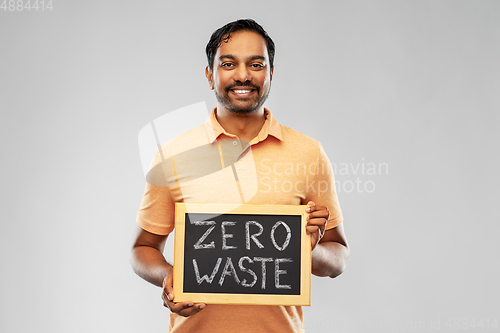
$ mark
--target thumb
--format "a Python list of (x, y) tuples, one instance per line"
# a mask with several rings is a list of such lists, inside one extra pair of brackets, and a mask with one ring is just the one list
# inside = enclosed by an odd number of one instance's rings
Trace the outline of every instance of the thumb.
[(174, 299), (172, 284), (172, 278), (173, 274), (171, 273), (164, 278), (163, 283), (163, 288), (166, 294), (168, 299), (171, 301)]

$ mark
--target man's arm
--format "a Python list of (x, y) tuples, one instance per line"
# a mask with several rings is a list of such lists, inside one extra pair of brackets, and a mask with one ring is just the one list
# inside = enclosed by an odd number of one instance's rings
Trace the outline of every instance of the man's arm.
[(173, 295), (172, 280), (173, 266), (166, 262), (163, 252), (168, 235), (157, 235), (146, 231), (139, 227), (136, 239), (133, 246), (130, 262), (135, 273), (147, 281), (155, 285), (163, 288), (162, 298), (165, 306), (169, 308), (170, 310), (183, 316), (190, 316), (202, 310), (206, 304), (199, 303), (195, 304), (191, 302), (174, 303), (173, 300), (175, 296)]
[(138, 227), (136, 239), (132, 249), (132, 253), (130, 261), (133, 269), (135, 273), (147, 281), (157, 286), (162, 287), (163, 279), (169, 274), (173, 272), (173, 266), (167, 263), (163, 255), (163, 251), (167, 240), (168, 235), (158, 235), (150, 233), (139, 227)]
[(333, 278), (341, 274), (344, 270), (349, 253), (349, 248), (344, 234), (342, 222), (341, 224), (334, 228), (327, 230), (317, 246), (316, 246), (312, 252), (312, 273), (317, 276), (328, 276)]
[(325, 231), (323, 237), (320, 236), (321, 231), (325, 229), (326, 222), (329, 217), (329, 212), (327, 207), (321, 206), (317, 206), (311, 201), (307, 204), (311, 206), (306, 209), (309, 214), (308, 218), (307, 231), (311, 236), (312, 260), (312, 274), (323, 277), (326, 276), (333, 278), (341, 274), (344, 270), (349, 252), (348, 244), (344, 232), (342, 223), (334, 228)]

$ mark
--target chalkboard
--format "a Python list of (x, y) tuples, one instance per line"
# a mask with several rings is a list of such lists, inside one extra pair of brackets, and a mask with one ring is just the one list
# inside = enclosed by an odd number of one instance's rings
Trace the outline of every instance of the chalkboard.
[(176, 203), (174, 270), (174, 293), (176, 302), (188, 301), (208, 303), (230, 304), (310, 305), (311, 248), (310, 239), (305, 230), (306, 218), (305, 205), (247, 205), (193, 204)]

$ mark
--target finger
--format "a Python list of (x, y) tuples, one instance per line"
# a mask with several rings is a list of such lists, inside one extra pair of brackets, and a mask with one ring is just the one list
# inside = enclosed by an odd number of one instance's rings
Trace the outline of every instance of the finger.
[(171, 273), (165, 277), (162, 283), (163, 290), (162, 291), (162, 295), (163, 305), (169, 309), (170, 311), (175, 312), (172, 308), (175, 307), (173, 290), (172, 291), (173, 274)]
[(172, 299), (171, 294), (170, 296), (164, 288), (162, 295), (162, 299), (164, 299), (164, 301), (173, 302), (173, 297)]
[(163, 283), (163, 293), (164, 293), (166, 298), (170, 301), (173, 301), (174, 299), (173, 286), (173, 274), (171, 273), (164, 278)]
[(199, 312), (200, 311), (203, 310), (206, 306), (206, 304), (204, 303), (195, 303), (194, 306), (194, 308), (197, 308)]
[(306, 208), (306, 211), (312, 211), (323, 210), (327, 210), (329, 209), (325, 206), (319, 206), (314, 203), (315, 202), (309, 201), (307, 205), (310, 206)]
[(313, 234), (319, 231), (320, 230), (318, 226), (306, 226), (306, 233), (309, 234)]
[(167, 294), (164, 289), (162, 294), (162, 298), (164, 307), (166, 307), (170, 310), (172, 311), (172, 307), (175, 303), (169, 300)]
[(176, 313), (185, 317), (191, 316), (201, 311), (205, 308), (206, 305), (203, 303), (194, 303), (193, 306), (186, 308)]
[(325, 210), (319, 210), (312, 212), (308, 214), (308, 219), (317, 218), (327, 218), (329, 217), (329, 213), (328, 209), (323, 209)]
[(306, 226), (306, 230), (308, 234), (313, 233), (319, 231), (319, 237), (321, 238), (325, 232), (327, 220), (324, 218), (316, 218), (318, 219), (313, 219), (308, 222)]
[(313, 201), (309, 201), (307, 204), (309, 207), (306, 208), (306, 212), (310, 213), (311, 212), (315, 210), (315, 203)]
[(181, 311), (185, 315), (192, 315), (199, 312), (205, 308), (206, 306), (206, 304), (202, 303), (195, 303), (193, 306), (188, 308), (188, 309)]
[(169, 309), (170, 310), (171, 310), (169, 305), (167, 301), (165, 296), (164, 295), (163, 293), (162, 296), (163, 306)]
[(167, 302), (171, 311), (175, 313), (179, 313), (179, 314), (185, 310), (194, 307), (194, 302), (190, 301), (175, 303), (167, 300)]
[(177, 303), (168, 300), (167, 295), (164, 293), (162, 296), (163, 301), (163, 305), (168, 308), (171, 312), (180, 314), (180, 315), (184, 316), (188, 316), (196, 313), (202, 310), (206, 305), (202, 303), (196, 303), (196, 304), (190, 301)]
[(311, 225), (322, 226), (326, 225), (327, 221), (327, 218), (325, 217), (317, 217), (319, 218), (314, 218), (310, 219), (307, 221), (307, 225)]

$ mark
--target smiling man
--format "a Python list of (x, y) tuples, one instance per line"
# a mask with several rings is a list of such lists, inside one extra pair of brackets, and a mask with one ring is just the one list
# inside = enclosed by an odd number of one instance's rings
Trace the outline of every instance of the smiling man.
[[(258, 32), (246, 30), (233, 31), (232, 33), (224, 35), (221, 44), (219, 38), (211, 39), (206, 49), (209, 64), (205, 71), (210, 86), (215, 92), (217, 100), (217, 118), (221, 126), (230, 133), (237, 134), (239, 138), (249, 142), (257, 135), (265, 121), (265, 111), (263, 106), (270, 92), (271, 83), (273, 72), (274, 44), (270, 38), (266, 39)], [(214, 42), (219, 42), (219, 46), (214, 49)], [(267, 47), (272, 48), (272, 57)]]
[[(297, 332), (302, 330), (303, 313), (301, 306), (231, 305), (176, 302), (172, 287), (173, 266), (166, 262), (162, 254), (168, 234), (172, 232), (174, 224), (174, 202), (272, 204), (309, 205), (306, 232), (311, 235), (312, 261), (312, 274), (333, 278), (341, 274), (345, 266), (349, 251), (342, 224), (343, 219), (337, 197), (331, 165), (320, 143), (290, 128), (279, 124), (264, 104), (270, 92), (274, 69), (275, 45), (263, 28), (253, 20), (240, 20), (230, 23), (215, 31), (206, 47), (208, 65), (204, 71), (210, 87), (215, 92), (217, 103), (206, 123), (163, 145), (151, 165), (158, 165), (160, 157), (169, 156), (175, 171), (166, 187), (148, 181), (137, 217), (138, 234), (133, 247), (131, 263), (136, 273), (148, 281), (162, 288), (163, 304), (171, 310), (170, 332)], [(199, 177), (203, 181), (197, 183), (183, 172), (179, 160), (172, 154), (201, 146), (216, 149), (223, 167), (228, 158), (224, 154), (224, 140), (229, 140), (238, 149), (232, 171), (238, 170), (236, 186), (232, 186), (222, 169)], [(248, 176), (249, 162), (254, 166), (255, 179)], [(182, 188), (183, 181), (191, 186)], [(249, 186), (255, 191), (246, 191)]]
[[(206, 76), (210, 84), (210, 87), (215, 90), (215, 94), (218, 102), (224, 109), (233, 113), (251, 114), (258, 110), (263, 111), (263, 106), (270, 92), (270, 85), (273, 73), (273, 66), (269, 64), (269, 59), (266, 42), (260, 34), (252, 31), (237, 31), (232, 34), (231, 38), (218, 47), (212, 63), (206, 69)], [(212, 52), (209, 47), (208, 52)], [(216, 69), (214, 72), (214, 65)]]

